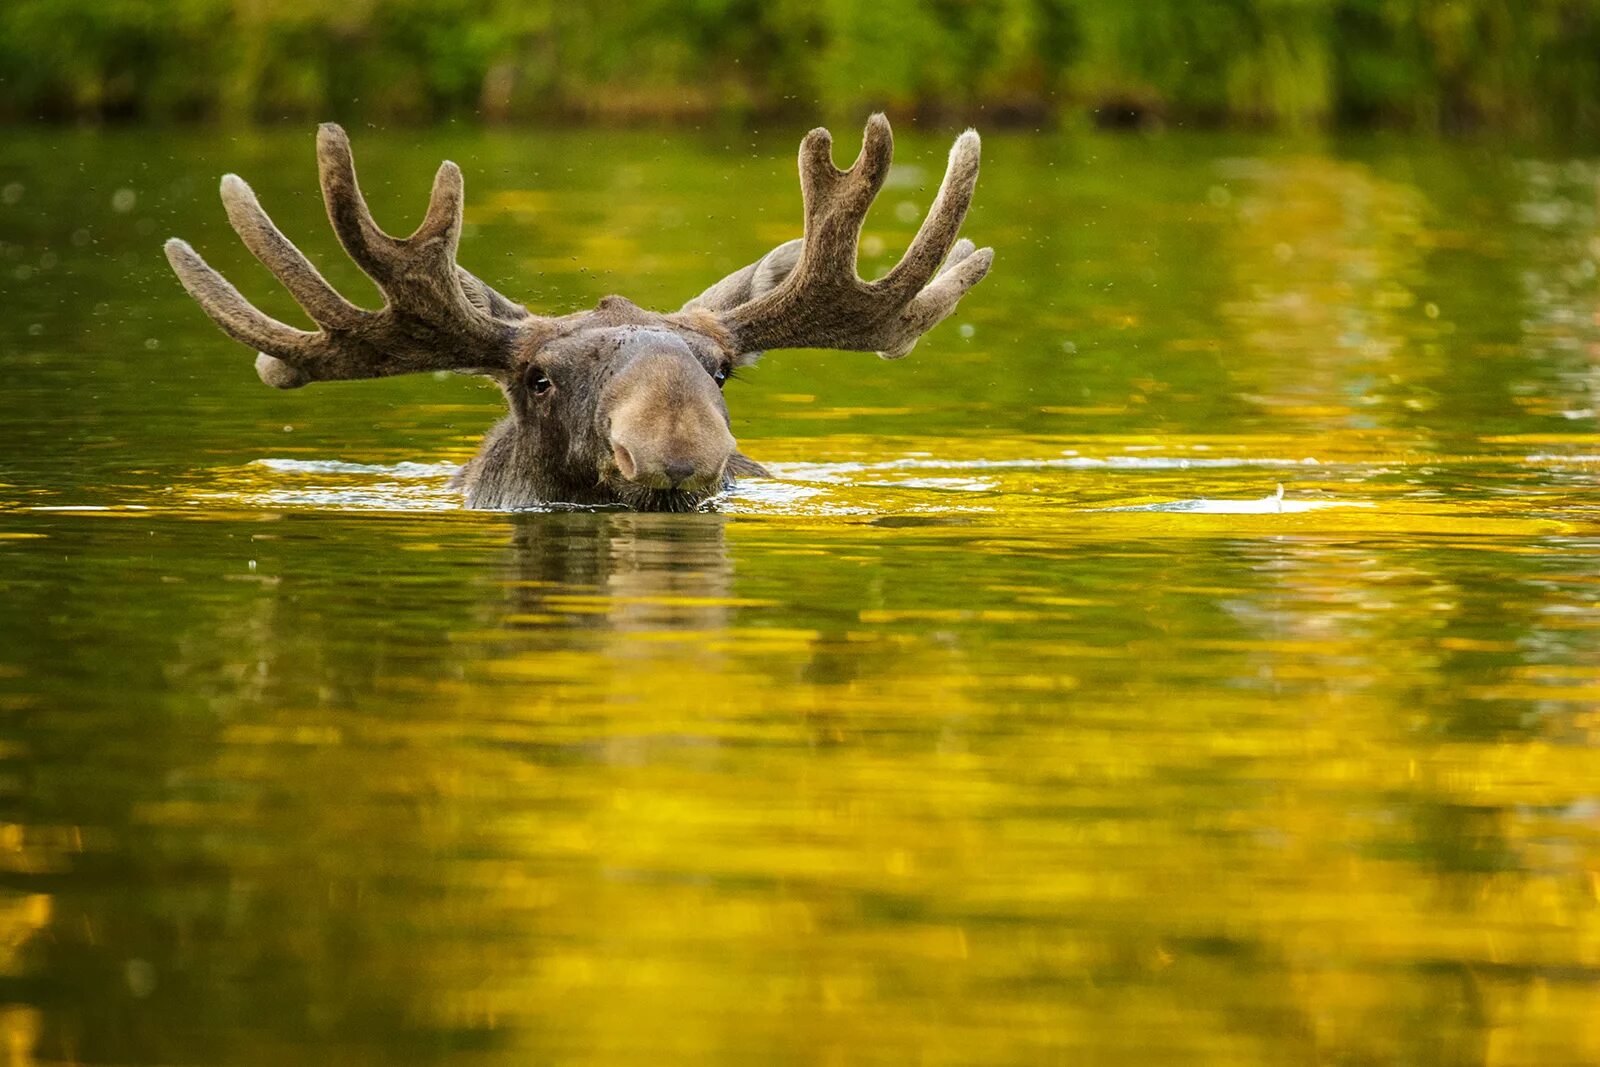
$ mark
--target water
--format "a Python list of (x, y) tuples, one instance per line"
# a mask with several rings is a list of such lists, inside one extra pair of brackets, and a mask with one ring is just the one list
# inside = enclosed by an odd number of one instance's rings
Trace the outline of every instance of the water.
[[(213, 183), (237, 169), (337, 285), (370, 295), (335, 247), (316, 198), (309, 129), (242, 134), (8, 132), (0, 180), (0, 1041), (11, 1063), (1221, 1063), (1579, 1064), (1600, 1062), (1600, 303), (1595, 161), (1513, 149), (1387, 141), (990, 136), (970, 232), (1001, 252), (993, 275), (909, 360), (776, 352), (728, 388), (741, 445), (774, 471), (700, 515), (463, 513), (445, 481), (500, 408), (494, 391), (454, 376), (268, 391), (167, 274), (158, 241), (181, 233), (274, 313), (294, 309), (227, 231)], [(795, 232), (794, 130), (756, 139), (704, 134), (485, 134), (355, 132), (377, 217), (401, 231), (418, 217), (438, 158), (461, 161), (469, 183), (465, 265), (543, 311), (574, 310), (612, 290), (668, 307)], [(867, 229), (867, 269), (884, 269), (915, 228), (947, 139), (901, 132), (901, 170)]]

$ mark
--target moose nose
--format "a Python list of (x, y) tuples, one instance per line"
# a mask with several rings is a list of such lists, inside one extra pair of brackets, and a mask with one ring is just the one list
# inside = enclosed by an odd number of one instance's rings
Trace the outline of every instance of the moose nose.
[(631, 453), (626, 446), (620, 443), (614, 443), (613, 448), (614, 458), (620, 471), (625, 478), (633, 479), (637, 477), (638, 473), (637, 465)]
[(663, 473), (674, 488), (679, 487), (694, 475), (695, 469), (693, 464), (681, 461), (675, 462), (669, 462), (663, 466)]
[(718, 490), (725, 477), (727, 463), (736, 447), (730, 434), (721, 425), (686, 438), (670, 437), (666, 440), (655, 440), (649, 435), (630, 432), (636, 427), (628, 426), (615, 430), (611, 442), (614, 464), (621, 476), (629, 481), (654, 489), (677, 489), (700, 492)]
[(679, 342), (646, 330), (631, 335), (618, 351), (622, 365), (605, 387), (601, 411), (615, 472), (624, 480), (646, 488), (704, 494), (721, 490), (728, 466), (737, 446), (727, 426), (727, 414), (720, 395), (705, 367)]

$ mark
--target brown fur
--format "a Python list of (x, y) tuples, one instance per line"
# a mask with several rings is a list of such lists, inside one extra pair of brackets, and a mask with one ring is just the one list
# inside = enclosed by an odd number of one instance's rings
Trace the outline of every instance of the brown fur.
[(361, 310), (337, 293), (270, 220), (245, 182), (230, 174), (221, 183), (228, 219), (252, 253), (275, 274), (320, 328), (313, 332), (294, 329), (261, 313), (181, 240), (167, 242), (168, 258), (188, 292), (226, 333), (258, 351), (257, 374), (275, 388), (443, 369), (488, 375), (499, 383), (510, 409), (457, 478), (470, 508), (518, 508), (550, 503), (619, 504), (641, 510), (690, 511), (729, 486), (736, 475), (763, 476), (766, 471), (737, 451), (720, 387), (735, 367), (750, 364), (768, 347), (837, 347), (899, 357), (946, 315), (989, 268), (992, 252), (955, 239), (977, 178), (978, 139), (971, 130), (957, 140), (937, 199), (902, 262), (884, 278), (868, 284), (855, 275), (855, 248), (863, 219), (888, 170), (893, 141), (884, 117), (870, 119), (861, 155), (847, 172), (833, 167), (828, 132), (814, 129), (801, 146), (800, 168), (806, 211), (805, 234), (717, 283), (672, 315), (648, 311), (617, 295), (604, 298), (594, 310), (556, 318), (533, 315), (456, 264), (463, 199), (462, 175), (452, 162), (440, 166), (423, 223), (408, 238), (393, 238), (375, 224), (360, 191), (346, 133), (331, 123), (318, 130), (318, 166), (328, 214), (338, 240), (386, 297), (379, 311)]
[[(736, 474), (759, 475), (765, 472), (737, 453), (727, 409), (713, 376), (730, 363), (725, 351), (707, 336), (661, 328), (661, 316), (613, 301), (601, 305), (602, 324), (576, 329), (518, 355), (513, 371), (497, 376), (511, 413), (491, 430), (477, 454), (458, 477), (470, 508), (519, 508), (543, 503), (622, 504), (640, 510), (687, 511), (728, 487)], [(624, 475), (616, 453), (618, 443), (630, 449), (634, 472)], [(679, 463), (690, 467), (683, 477), (667, 477), (665, 467)], [(538, 374), (552, 383), (542, 394), (533, 388)]]

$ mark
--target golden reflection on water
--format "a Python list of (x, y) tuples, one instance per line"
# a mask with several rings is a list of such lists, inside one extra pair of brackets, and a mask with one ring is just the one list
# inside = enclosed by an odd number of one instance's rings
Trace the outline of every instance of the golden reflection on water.
[[(158, 975), (274, 992), (289, 1015), (269, 1025), (237, 1006), (225, 1058), (267, 1062), (310, 1041), (364, 1059), (380, 1019), (400, 1048), (432, 1046), (498, 1062), (615, 1062), (659, 1058), (982, 1061), (1583, 1063), (1595, 1058), (1600, 958), (1600, 701), (1592, 542), (1549, 537), (1567, 523), (1470, 514), (1384, 535), (1322, 516), (1256, 514), (1242, 533), (1229, 516), (1123, 511), (1118, 525), (884, 523), (948, 512), (882, 516), (567, 514), (396, 520), (381, 541), (387, 558), (468, 554), (472, 592), (455, 608), (429, 604), (426, 634), (393, 633), (430, 587), (407, 588), (408, 567), (379, 566), (381, 591), (295, 560), (361, 529), (301, 515), (226, 524), (251, 540), (255, 569), (223, 576), (251, 588), (197, 620), (164, 669), (170, 681), (216, 710), (177, 745), (166, 786), (132, 805), (120, 830), (160, 858), (140, 904), (178, 924), (135, 961)], [(107, 938), (105, 904), (36, 894), (7, 912), (13, 942), (67, 961)], [(12, 871), (61, 872), (111, 842), (20, 824), (7, 838)], [(184, 868), (205, 872), (192, 919), (167, 881)], [(1081, 468), (1033, 476), (1058, 493)], [(202, 984), (160, 1010), (222, 995)], [(14, 1032), (38, 1038), (40, 1019), (24, 1015)]]
[[(773, 469), (697, 515), (463, 513), (446, 480), (496, 410), (487, 391), (436, 379), (265, 398), (189, 307), (143, 274), (48, 291), (58, 303), (109, 290), (168, 314), (154, 325), (79, 309), (86, 331), (72, 338), (26, 288), (0, 327), (34, 340), (0, 350), (22, 402), (0, 435), (0, 1047), (7, 1063), (1378, 1063), (1576, 1065), (1600, 1060), (1600, 434), (1595, 433), (1593, 171), (1584, 163), (1490, 166), (1444, 149), (1321, 155), (1205, 141), (1053, 141), (994, 138), (979, 222), (1007, 252), (987, 300), (901, 365), (776, 353), (729, 390), (743, 445)], [(673, 292), (746, 250), (696, 239), (700, 217), (725, 211), (724, 152), (666, 151), (659, 190), (639, 166), (641, 137), (586, 138), (568, 165), (529, 179), (525, 141), (473, 136), (434, 155), (478, 156), (470, 219), (477, 247), (558, 310), (609, 290)], [(791, 236), (787, 143), (739, 174), (761, 242)], [(374, 138), (375, 173), (417, 170), (415, 140)], [(299, 235), (326, 227), (284, 179), (272, 202)], [(898, 212), (868, 227), (877, 248), (903, 246), (916, 220)], [(164, 193), (189, 213), (188, 178), (171, 175)]]

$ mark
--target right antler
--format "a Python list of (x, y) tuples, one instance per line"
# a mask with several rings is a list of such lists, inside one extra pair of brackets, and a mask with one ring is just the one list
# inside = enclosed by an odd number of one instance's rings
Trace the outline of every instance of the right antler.
[[(716, 286), (694, 302), (713, 311), (739, 353), (755, 352), (777, 347), (820, 348), (874, 351), (891, 360), (908, 354), (920, 336), (951, 313), (962, 296), (988, 273), (994, 251), (955, 241), (969, 205), (978, 175), (980, 144), (977, 132), (968, 129), (955, 142), (938, 196), (904, 257), (884, 278), (866, 283), (856, 273), (857, 245), (863, 221), (888, 172), (892, 153), (892, 134), (886, 117), (876, 113), (867, 122), (861, 154), (847, 172), (832, 164), (830, 133), (822, 127), (811, 131), (800, 145), (799, 164), (805, 211), (804, 235), (793, 268), (779, 284), (762, 293), (759, 274), (767, 259), (753, 265), (751, 278), (729, 278), (729, 291), (741, 284), (758, 296), (732, 307), (718, 305)], [(768, 258), (794, 259), (784, 246)]]
[(436, 175), (425, 220), (409, 238), (396, 239), (377, 227), (358, 187), (347, 135), (337, 124), (324, 124), (317, 135), (319, 172), (328, 214), (341, 245), (384, 294), (386, 304), (377, 311), (362, 310), (343, 298), (270, 220), (245, 182), (233, 174), (223, 177), (221, 193), (229, 219), (246, 246), (284, 285), (320, 329), (312, 333), (291, 327), (260, 312), (185, 242), (174, 238), (166, 243), (167, 258), (188, 292), (227, 334), (261, 352), (256, 365), (263, 382), (281, 388), (294, 388), (312, 381), (362, 379), (441, 369), (491, 372), (509, 367), (522, 334), (540, 321), (457, 265), (455, 259), (462, 225), (463, 177), (454, 163), (444, 162)]

